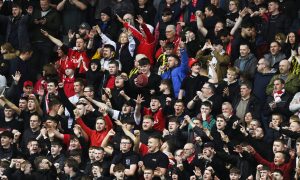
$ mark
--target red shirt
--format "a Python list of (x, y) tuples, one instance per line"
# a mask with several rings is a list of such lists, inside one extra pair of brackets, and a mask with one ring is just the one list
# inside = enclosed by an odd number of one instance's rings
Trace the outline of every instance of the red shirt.
[(293, 171), (294, 161), (294, 157), (293, 159), (291, 158), (288, 163), (285, 163), (279, 166), (277, 166), (273, 163), (275, 162), (270, 162), (261, 157), (257, 152), (254, 155), (255, 160), (259, 163), (265, 165), (269, 167), (272, 172), (277, 169), (281, 170), (283, 173), (284, 180), (289, 180), (291, 179), (290, 176), (292, 169)]
[(147, 153), (148, 155), (148, 146), (142, 143), (141, 142), (139, 149), (139, 154), (142, 154), (140, 155), (145, 156)]
[(117, 78), (113, 75), (112, 75), (108, 78), (107, 82), (106, 87), (107, 88), (113, 89), (115, 84), (115, 79)]
[(154, 129), (161, 132), (165, 129), (165, 118), (163, 113), (163, 109), (161, 108), (155, 112), (151, 112), (153, 111), (149, 108), (144, 107), (143, 112), (144, 115), (152, 115), (154, 119), (154, 125), (153, 129)]
[[(78, 64), (81, 58), (83, 59), (83, 62), (85, 62), (87, 68), (88, 66), (89, 68), (89, 62), (90, 60), (87, 55), (85, 51), (80, 51), (74, 50), (70, 48), (68, 54), (70, 60), (74, 63), (75, 67), (78, 67)], [(86, 72), (83, 66), (83, 64), (81, 64), (79, 68), (79, 73), (84, 73)]]
[(57, 71), (60, 79), (61, 81), (65, 76), (65, 72), (67, 61), (69, 61), (69, 57), (67, 55), (65, 58), (61, 58), (54, 63), (58, 66), (58, 67)]
[(64, 85), (64, 91), (66, 95), (68, 98), (75, 95), (74, 86), (75, 79), (74, 77), (70, 78), (71, 77), (67, 77), (63, 79)]
[[(178, 48), (179, 44), (179, 43), (181, 39), (180, 37), (176, 35), (173, 41), (172, 42), (174, 45), (174, 52), (175, 54)], [(163, 55), (163, 49), (161, 46), (156, 52), (155, 56), (156, 60), (162, 53)], [(167, 42), (170, 42), (168, 39)]]
[(125, 28), (131, 30), (131, 31), (133, 35), (140, 43), (137, 48), (137, 54), (143, 54), (147, 56), (149, 59), (152, 66), (154, 63), (153, 55), (156, 43), (155, 38), (148, 28), (147, 27), (145, 23), (144, 25), (143, 23), (142, 28), (145, 33), (146, 38), (145, 36), (144, 38), (141, 32), (140, 32), (135, 28), (131, 26), (127, 23), (125, 23), (123, 24)]
[(101, 146), (101, 144), (103, 140), (109, 131), (111, 128), (112, 130), (113, 125), (109, 116), (107, 115), (103, 117), (103, 118), (106, 124), (106, 128), (104, 130), (100, 131), (93, 130), (86, 126), (82, 119), (80, 118), (76, 119), (77, 125), (78, 123), (81, 127), (86, 133), (89, 136), (90, 140), (90, 146), (97, 146), (97, 147)]

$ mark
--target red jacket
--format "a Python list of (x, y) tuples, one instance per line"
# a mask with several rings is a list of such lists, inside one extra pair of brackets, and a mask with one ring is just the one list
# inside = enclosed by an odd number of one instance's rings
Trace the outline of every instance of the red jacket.
[[(179, 43), (181, 39), (178, 35), (176, 35), (174, 40), (172, 42), (174, 45), (174, 52), (175, 54), (178, 48), (179, 44)], [(163, 51), (164, 52), (162, 47), (161, 47), (156, 51), (155, 56), (156, 60), (162, 53), (163, 55)], [(167, 40), (167, 42), (171, 42), (169, 41)]]
[(273, 163), (275, 162), (270, 162), (266, 160), (262, 157), (256, 152), (254, 155), (255, 160), (259, 163), (269, 167), (272, 172), (277, 169), (281, 170), (283, 173), (284, 180), (290, 180), (290, 176), (292, 169), (293, 171), (294, 161), (294, 157), (293, 159), (291, 158), (288, 163), (282, 164), (284, 165), (277, 166)]
[(130, 30), (135, 38), (140, 42), (139, 46), (137, 48), (137, 54), (143, 54), (147, 56), (149, 59), (152, 66), (154, 63), (153, 55), (154, 53), (156, 43), (154, 35), (153, 35), (144, 23), (142, 26), (142, 28), (145, 33), (146, 37), (143, 37), (142, 33), (140, 32), (135, 28), (127, 23), (125, 23), (123, 24), (125, 28)]
[(35, 83), (34, 88), (34, 93), (37, 94), (38, 94), (38, 91), (42, 88), (43, 88), (46, 95), (47, 91), (47, 81), (42, 77)]
[(63, 77), (64, 87), (64, 91), (66, 95), (68, 98), (75, 95), (74, 87), (75, 77), (70, 78), (68, 77), (64, 78)]
[(161, 108), (155, 112), (151, 112), (153, 111), (149, 108), (144, 107), (143, 112), (144, 115), (152, 115), (154, 120), (154, 125), (153, 129), (157, 130), (158, 131), (163, 132), (163, 131), (165, 128), (165, 118), (163, 113), (163, 109)]
[(109, 116), (107, 115), (103, 117), (106, 124), (106, 129), (100, 132), (95, 130), (93, 130), (86, 126), (82, 119), (80, 118), (76, 119), (77, 125), (78, 123), (81, 127), (89, 137), (90, 139), (90, 146), (97, 146), (97, 147), (101, 146), (101, 144), (103, 140), (109, 131), (112, 129), (113, 125)]
[(58, 66), (58, 67), (57, 71), (60, 79), (61, 82), (62, 80), (65, 76), (65, 71), (67, 62), (69, 61), (69, 57), (67, 55), (65, 58), (61, 58), (55, 62), (56, 66)]
[[(80, 58), (82, 58), (84, 63), (86, 64), (86, 67), (89, 67), (89, 62), (90, 60), (87, 55), (85, 51), (78, 51), (71, 49), (69, 49), (68, 55), (70, 60), (74, 63), (75, 67), (77, 67), (79, 62)], [(84, 73), (86, 72), (83, 66), (83, 64), (81, 64), (79, 68), (79, 73)]]

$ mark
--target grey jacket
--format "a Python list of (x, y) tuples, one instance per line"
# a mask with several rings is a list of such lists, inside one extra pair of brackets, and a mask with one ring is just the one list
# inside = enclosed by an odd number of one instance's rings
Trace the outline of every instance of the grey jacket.
[(239, 68), (241, 73), (247, 77), (253, 79), (254, 76), (256, 71), (256, 67), (258, 62), (257, 58), (253, 55), (255, 54), (250, 53), (248, 56), (244, 57), (239, 57), (239, 58), (235, 60), (234, 65), (235, 67)]

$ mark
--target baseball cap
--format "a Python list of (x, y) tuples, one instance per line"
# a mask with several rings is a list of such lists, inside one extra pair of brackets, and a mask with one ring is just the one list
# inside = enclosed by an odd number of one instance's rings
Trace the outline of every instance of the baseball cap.
[(79, 26), (79, 28), (89, 30), (91, 29), (91, 27), (88, 23), (84, 22)]
[(33, 85), (32, 81), (28, 81), (30, 80), (26, 81), (25, 81), (23, 85), (25, 87), (29, 87), (27, 86), (33, 87)]
[(214, 146), (213, 142), (206, 142), (203, 146), (203, 148), (209, 147), (214, 148)]
[(200, 62), (194, 58), (189, 58), (188, 66), (191, 68), (192, 67), (197, 64), (200, 66), (201, 66), (201, 62)]

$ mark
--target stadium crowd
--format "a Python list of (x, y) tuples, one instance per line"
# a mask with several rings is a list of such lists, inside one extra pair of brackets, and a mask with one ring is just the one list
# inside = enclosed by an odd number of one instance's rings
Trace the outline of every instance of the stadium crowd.
[(161, 180), (283, 180), (300, 179), (300, 1), (293, 0), (23, 0), (0, 0), (0, 140), (0, 180), (110, 180)]

